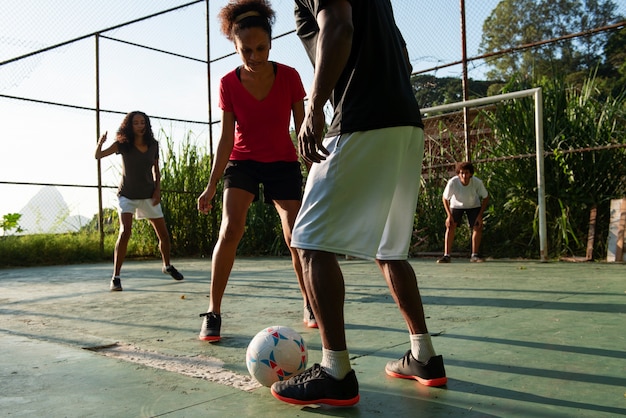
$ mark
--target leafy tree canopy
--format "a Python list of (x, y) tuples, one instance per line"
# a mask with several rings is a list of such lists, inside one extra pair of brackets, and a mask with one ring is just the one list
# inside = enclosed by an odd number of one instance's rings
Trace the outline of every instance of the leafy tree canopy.
[(18, 213), (11, 213), (3, 215), (0, 221), (0, 227), (3, 231), (3, 236), (13, 229), (15, 229), (17, 233), (23, 232), (23, 229), (19, 225), (19, 221), (22, 215)]
[(626, 91), (626, 27), (622, 29), (611, 34), (604, 48), (605, 62), (601, 68), (599, 76), (607, 87), (604, 91), (609, 91), (614, 97)]
[[(460, 78), (448, 77), (438, 78), (431, 75), (416, 75), (411, 78), (412, 85), (419, 105), (422, 109), (439, 105), (458, 102), (463, 100), (462, 93), (462, 81)], [(489, 87), (494, 82), (471, 80), (468, 80), (469, 99), (487, 96), (487, 91)]]
[[(542, 41), (556, 38), (605, 26), (623, 20), (616, 13), (617, 5), (611, 0), (502, 0), (483, 24), (483, 33), (479, 51), (483, 53), (492, 53)], [(556, 42), (497, 57), (490, 62), (492, 69), (488, 74), (489, 79), (509, 80), (514, 74), (523, 74), (536, 77), (558, 73), (567, 74), (583, 71), (587, 71), (602, 62), (602, 52), (609, 36), (608, 32)]]

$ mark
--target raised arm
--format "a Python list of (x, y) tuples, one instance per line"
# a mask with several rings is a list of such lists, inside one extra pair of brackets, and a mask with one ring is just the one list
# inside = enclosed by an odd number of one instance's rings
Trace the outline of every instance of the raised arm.
[(110, 146), (102, 151), (102, 146), (107, 138), (107, 132), (105, 132), (98, 141), (97, 146), (95, 153), (95, 158), (99, 160), (104, 157), (108, 156), (117, 152), (118, 148), (118, 142), (116, 141)]

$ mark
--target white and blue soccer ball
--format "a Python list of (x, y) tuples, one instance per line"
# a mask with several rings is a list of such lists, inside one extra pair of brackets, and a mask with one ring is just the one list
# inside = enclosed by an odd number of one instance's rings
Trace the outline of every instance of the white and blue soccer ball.
[(304, 371), (307, 364), (307, 349), (304, 341), (300, 334), (291, 328), (277, 325), (262, 329), (249, 343), (246, 354), (246, 363), (250, 375), (263, 386), (270, 387), (274, 382), (286, 380)]

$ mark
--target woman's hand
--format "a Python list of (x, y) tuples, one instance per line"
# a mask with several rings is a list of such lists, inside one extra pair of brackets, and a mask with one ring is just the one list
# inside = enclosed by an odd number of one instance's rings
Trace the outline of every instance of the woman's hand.
[(212, 208), (212, 200), (216, 193), (216, 186), (210, 186), (208, 185), (201, 195), (197, 198), (197, 207), (200, 212), (206, 215)]
[(152, 205), (154, 206), (158, 205), (161, 201), (161, 197), (160, 190), (159, 188), (156, 188), (153, 193), (152, 198)]
[(101, 137), (98, 142), (98, 146), (101, 146), (106, 142), (107, 136), (108, 131), (105, 131), (105, 132)]
[(107, 138), (107, 132), (105, 132), (100, 138), (97, 142), (97, 146), (95, 152), (95, 158), (99, 160), (100, 159), (107, 156), (112, 154), (113, 153), (117, 150), (117, 143), (114, 143), (106, 149), (102, 151), (102, 146), (106, 140)]

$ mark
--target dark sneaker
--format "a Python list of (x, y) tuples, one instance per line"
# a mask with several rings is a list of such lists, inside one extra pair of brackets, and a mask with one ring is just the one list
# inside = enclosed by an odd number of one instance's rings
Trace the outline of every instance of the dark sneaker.
[(221, 340), (220, 332), (221, 326), (221, 315), (212, 312), (209, 312), (198, 315), (204, 318), (201, 330), (198, 339), (211, 342), (216, 342)]
[(446, 255), (443, 256), (437, 260), (437, 263), (450, 263), (451, 261), (451, 260), (450, 256)]
[(304, 309), (304, 316), (303, 321), (308, 328), (318, 328), (318, 325), (314, 315), (310, 306), (308, 304)]
[(122, 291), (123, 289), (121, 284), (121, 280), (118, 276), (118, 278), (113, 277), (111, 280), (110, 285), (110, 290), (113, 291)]
[(470, 261), (471, 262), (484, 262), (484, 258), (483, 258), (480, 256), (475, 254), (471, 256)]
[(426, 386), (444, 386), (447, 382), (442, 355), (432, 357), (425, 363), (417, 361), (413, 356), (410, 349), (401, 359), (388, 362), (385, 369), (386, 373), (390, 376), (398, 378), (413, 379)]
[(341, 380), (337, 380), (325, 372), (319, 364), (314, 364), (312, 367), (299, 374), (284, 381), (278, 381), (272, 384), (271, 388), (271, 392), (274, 397), (286, 403), (301, 405), (316, 404), (325, 404), (333, 406), (351, 406), (356, 404), (360, 400), (358, 384), (354, 370), (352, 370)]
[(161, 271), (165, 274), (169, 274), (173, 279), (179, 281), (184, 279), (184, 277), (174, 266), (170, 265), (166, 267), (164, 266)]

